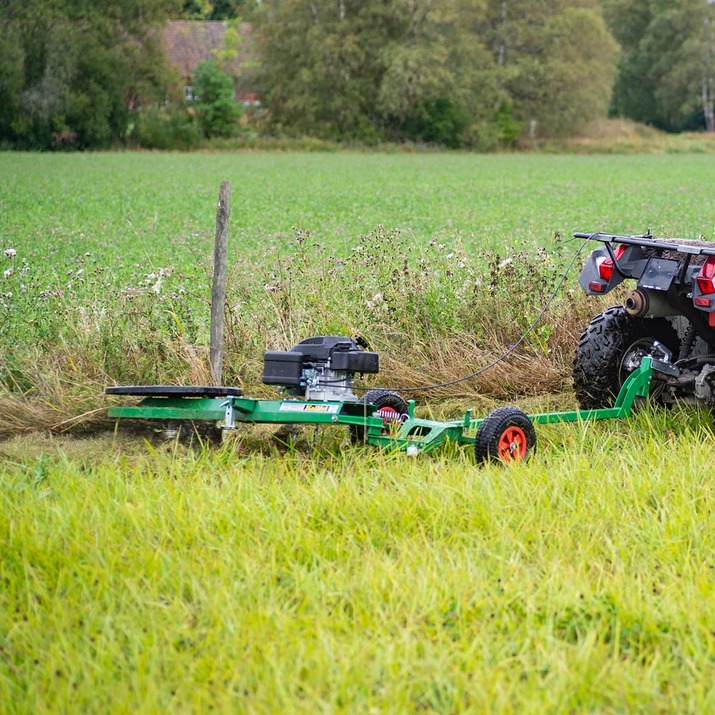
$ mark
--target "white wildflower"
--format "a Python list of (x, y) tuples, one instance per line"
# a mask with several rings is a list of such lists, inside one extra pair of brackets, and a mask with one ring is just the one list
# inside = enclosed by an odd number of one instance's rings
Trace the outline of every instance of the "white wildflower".
[(373, 309), (382, 303), (384, 299), (382, 293), (377, 293), (369, 300), (365, 302), (366, 307), (371, 310)]
[(10, 268), (4, 271), (4, 278), (6, 279), (13, 275), (13, 270), (14, 269)]
[(3, 251), (3, 255), (8, 258), (12, 258), (16, 256), (17, 254), (16, 250), (12, 248), (8, 248)]
[(498, 268), (501, 269), (505, 268), (513, 263), (511, 258), (506, 258), (498, 264)]

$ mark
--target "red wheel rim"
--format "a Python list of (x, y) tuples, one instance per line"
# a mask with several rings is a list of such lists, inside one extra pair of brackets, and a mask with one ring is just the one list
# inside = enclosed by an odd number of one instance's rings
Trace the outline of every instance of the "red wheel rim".
[(497, 447), (498, 457), (503, 461), (522, 461), (526, 455), (528, 446), (526, 434), (522, 428), (513, 425), (506, 428), (500, 437)]

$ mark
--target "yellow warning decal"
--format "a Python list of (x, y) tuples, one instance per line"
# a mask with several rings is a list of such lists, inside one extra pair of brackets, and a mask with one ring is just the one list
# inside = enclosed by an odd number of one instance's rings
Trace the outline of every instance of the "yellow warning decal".
[(333, 403), (319, 404), (294, 402), (283, 402), (278, 409), (282, 412), (306, 412), (326, 414), (327, 413), (336, 413), (340, 410), (340, 405)]

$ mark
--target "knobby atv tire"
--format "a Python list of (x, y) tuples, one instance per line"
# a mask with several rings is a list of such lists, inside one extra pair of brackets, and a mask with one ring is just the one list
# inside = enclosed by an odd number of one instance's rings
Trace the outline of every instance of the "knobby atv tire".
[(635, 318), (629, 315), (622, 306), (613, 306), (595, 317), (581, 336), (575, 354), (573, 366), (574, 391), (581, 409), (598, 409), (612, 407), (623, 383), (628, 375), (621, 368), (623, 359), (634, 345), (640, 341), (660, 342), (677, 356), (679, 347), (679, 340), (677, 332), (670, 322), (664, 318)]
[(536, 435), (533, 424), (526, 414), (521, 409), (510, 406), (503, 406), (489, 413), (479, 427), (474, 442), (476, 463), (496, 462), (511, 463), (521, 462), (529, 458), (536, 446)]
[[(371, 389), (365, 393), (360, 401), (366, 405), (374, 405), (377, 410), (385, 408), (391, 409), (400, 414), (405, 414), (408, 410), (408, 406), (406, 402), (398, 393), (384, 389)], [(357, 425), (349, 425), (350, 438), (352, 443), (361, 445), (365, 444), (366, 438), (366, 431), (365, 427)], [(371, 415), (372, 411), (367, 411), (366, 414)]]

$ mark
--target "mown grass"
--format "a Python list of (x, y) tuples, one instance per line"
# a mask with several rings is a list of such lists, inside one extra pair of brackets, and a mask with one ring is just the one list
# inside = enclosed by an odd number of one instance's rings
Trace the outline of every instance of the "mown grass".
[(106, 438), (91, 443), (12, 441), (3, 445), (1, 603), (0, 697), (4, 712), (557, 712), (706, 712), (714, 707), (715, 627), (712, 613), (714, 532), (710, 459), (712, 436), (691, 414), (638, 415), (631, 423), (554, 427), (540, 432), (541, 446), (533, 462), (515, 467), (475, 469), (466, 453), (456, 449), (422, 460), (366, 450), (342, 451), (340, 437), (324, 436), (310, 452), (243, 452), (227, 445), (217, 452), (150, 449)]

